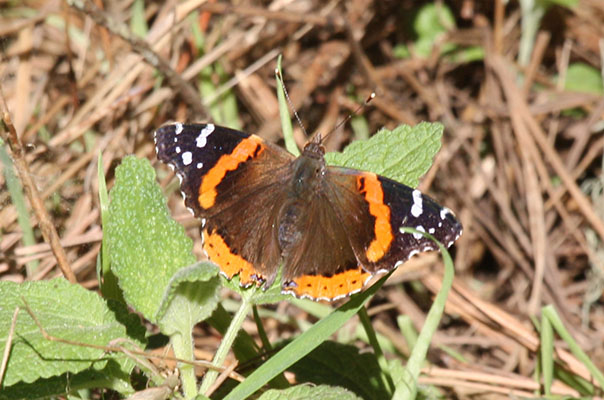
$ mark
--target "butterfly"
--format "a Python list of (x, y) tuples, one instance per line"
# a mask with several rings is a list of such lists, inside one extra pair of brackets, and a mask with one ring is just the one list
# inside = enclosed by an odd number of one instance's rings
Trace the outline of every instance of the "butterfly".
[(241, 286), (257, 284), (269, 287), (273, 283), (282, 264), (282, 292), (316, 300), (336, 300), (360, 291), (372, 276), (390, 271), (417, 253), (436, 249), (436, 244), (419, 233), (400, 233), (400, 227), (411, 227), (431, 234), (448, 248), (461, 236), (462, 226), (451, 211), (417, 190), (371, 172), (326, 165), (321, 139), (318, 134), (305, 146), (301, 155), (297, 157), (274, 144), (265, 141), (258, 136), (211, 124), (191, 124), (175, 123), (161, 126), (154, 134), (158, 159), (170, 166), (180, 179), (185, 204), (202, 223), (203, 248), (209, 259), (218, 265), (222, 274), (229, 279), (238, 274)]

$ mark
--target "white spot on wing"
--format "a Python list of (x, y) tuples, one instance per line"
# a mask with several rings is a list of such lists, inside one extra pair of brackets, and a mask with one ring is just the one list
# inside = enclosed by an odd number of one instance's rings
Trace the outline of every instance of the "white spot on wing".
[(213, 124), (207, 124), (207, 126), (201, 132), (206, 131), (206, 136), (209, 136), (215, 129), (215, 125)]
[(198, 168), (196, 169), (201, 169), (203, 167), (203, 163), (199, 162), (200, 163), (197, 163), (196, 167)]
[(198, 148), (202, 148), (206, 146), (207, 142), (207, 138), (214, 132), (215, 128), (216, 127), (212, 124), (208, 124), (203, 128), (198, 136), (197, 135), (196, 141), (196, 145)]
[(443, 207), (440, 212), (440, 216), (443, 221), (445, 219), (447, 214), (452, 214), (451, 210), (446, 207)]
[(181, 151), (181, 149), (178, 145), (175, 149), (175, 150), (178, 155)]
[(413, 190), (412, 194), (413, 200), (413, 204), (411, 208), (411, 214), (416, 218), (418, 218), (423, 212), (423, 201), (421, 192), (418, 190)]
[(178, 123), (176, 124), (175, 125), (175, 134), (178, 135), (183, 131), (183, 125), (182, 123)]
[[(423, 226), (422, 225), (418, 225), (415, 229), (418, 231), (422, 232), (426, 232)], [(418, 233), (413, 233), (414, 238), (418, 240), (422, 238), (423, 236), (422, 234)]]
[(428, 232), (431, 234), (434, 234), (435, 232), (435, 228), (429, 228)]
[(188, 151), (182, 154), (182, 161), (185, 166), (187, 166), (191, 164), (192, 160), (192, 153)]

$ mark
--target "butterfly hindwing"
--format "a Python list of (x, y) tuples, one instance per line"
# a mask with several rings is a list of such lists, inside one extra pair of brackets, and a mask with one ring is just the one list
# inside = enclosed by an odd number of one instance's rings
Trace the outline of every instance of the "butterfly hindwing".
[(414, 255), (422, 252), (437, 249), (436, 245), (433, 241), (418, 233), (402, 233), (399, 228), (408, 227), (429, 233), (448, 248), (461, 234), (463, 228), (450, 210), (437, 204), (433, 199), (417, 190), (392, 180), (372, 173), (342, 168), (333, 167), (331, 171), (333, 185), (341, 194), (333, 197), (337, 207), (348, 207), (343, 201), (353, 201), (344, 199), (355, 197), (351, 193), (361, 197), (352, 216), (343, 219), (350, 234), (350, 240), (360, 263), (364, 266), (365, 270), (373, 274), (380, 272), (390, 271)]
[(334, 300), (359, 291), (371, 276), (391, 270), (415, 254), (436, 248), (435, 244), (421, 234), (400, 232), (402, 227), (409, 227), (432, 234), (438, 240), (449, 247), (461, 234), (461, 225), (450, 211), (419, 191), (373, 173), (325, 165), (324, 151), (319, 138), (307, 144), (301, 156), (296, 158), (281, 148), (266, 142), (257, 136), (210, 124), (175, 124), (162, 126), (155, 134), (157, 157), (173, 168), (181, 180), (181, 187), (186, 205), (202, 222), (203, 247), (208, 257), (220, 267), (222, 274), (229, 278), (238, 275), (241, 284), (263, 283), (268, 287), (275, 279), (279, 266), (283, 265), (283, 292), (314, 299)]

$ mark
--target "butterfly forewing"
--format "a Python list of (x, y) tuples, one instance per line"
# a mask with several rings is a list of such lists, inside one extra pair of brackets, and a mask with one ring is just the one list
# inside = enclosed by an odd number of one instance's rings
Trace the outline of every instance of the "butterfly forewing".
[[(255, 136), (231, 129), (211, 124), (186, 124), (177, 123), (162, 126), (155, 133), (156, 151), (160, 160), (170, 166), (176, 173), (181, 181), (181, 187), (186, 204), (197, 216), (202, 217), (218, 212), (222, 208), (228, 208), (229, 205), (215, 200), (219, 192), (225, 199), (245, 189), (254, 190), (250, 185), (242, 185), (238, 177), (245, 166), (248, 171), (253, 164), (254, 175), (260, 177), (264, 174), (270, 175), (272, 171), (281, 169), (294, 157), (281, 149)], [(216, 192), (216, 196), (201, 197), (205, 192)], [(260, 186), (266, 186), (268, 181), (256, 180)], [(207, 188), (201, 187), (205, 180)], [(218, 185), (223, 190), (217, 191)]]
[(155, 132), (155, 139), (158, 158), (173, 168), (181, 181), (181, 189), (187, 207), (203, 221), (202, 232), (205, 250), (211, 260), (218, 264), (225, 275), (230, 278), (239, 273), (242, 284), (247, 285), (256, 281), (271, 280), (275, 275), (280, 253), (274, 241), (272, 223), (279, 204), (280, 193), (285, 193), (280, 182), (288, 179), (289, 164), (293, 156), (279, 148), (255, 136), (234, 130), (209, 124), (171, 124), (162, 127)]
[(409, 227), (432, 234), (438, 240), (449, 247), (461, 234), (461, 225), (450, 211), (419, 191), (373, 173), (338, 167), (326, 167), (320, 140), (309, 143), (297, 160), (290, 153), (253, 135), (210, 124), (175, 124), (162, 126), (155, 134), (157, 157), (173, 168), (180, 179), (186, 206), (201, 220), (205, 252), (227, 278), (239, 275), (240, 284), (264, 283), (268, 285), (275, 279), (279, 266), (283, 264), (283, 291), (301, 297), (332, 300), (357, 292), (372, 275), (391, 270), (415, 254), (437, 248), (432, 241), (417, 233), (401, 233), (401, 227)]

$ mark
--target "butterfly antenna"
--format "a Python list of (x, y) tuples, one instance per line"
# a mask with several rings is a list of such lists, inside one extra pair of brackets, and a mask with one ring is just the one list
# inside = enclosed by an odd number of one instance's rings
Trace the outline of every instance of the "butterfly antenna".
[(284, 83), (283, 77), (280, 70), (276, 67), (275, 72), (279, 78), (280, 83), (285, 95), (285, 97), (299, 125), (305, 136), (305, 137), (309, 137), (306, 130), (293, 104), (290, 98), (287, 90)]
[(348, 114), (348, 116), (339, 123), (321, 139), (325, 140), (329, 135), (330, 135), (346, 123), (355, 116), (359, 114), (376, 96), (375, 92), (372, 92), (361, 105), (358, 106), (352, 113)]

